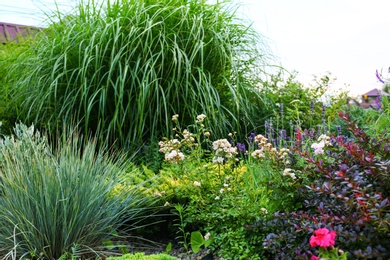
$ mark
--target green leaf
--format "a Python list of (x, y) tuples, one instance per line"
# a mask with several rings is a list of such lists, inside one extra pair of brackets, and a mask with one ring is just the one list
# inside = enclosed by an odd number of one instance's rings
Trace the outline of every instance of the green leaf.
[(203, 244), (204, 246), (205, 241), (202, 235), (199, 231), (196, 231), (191, 233), (191, 241), (190, 239), (191, 247), (193, 252), (196, 253), (200, 251), (200, 248)]
[(213, 238), (209, 238), (208, 240), (204, 240), (204, 245), (206, 248), (215, 240)]
[(169, 241), (168, 245), (167, 245), (164, 253), (169, 254), (172, 249), (172, 243), (170, 242)]
[(114, 247), (115, 249), (115, 247), (114, 243), (110, 240), (106, 239), (108, 240), (104, 240), (103, 243), (106, 248), (110, 250), (112, 250)]

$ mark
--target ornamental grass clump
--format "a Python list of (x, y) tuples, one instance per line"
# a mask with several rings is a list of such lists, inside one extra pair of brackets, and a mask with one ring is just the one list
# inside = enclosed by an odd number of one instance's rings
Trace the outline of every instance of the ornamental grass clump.
[(19, 117), (24, 122), (34, 122), (52, 132), (64, 122), (74, 121), (79, 122), (85, 136), (93, 132), (98, 132), (102, 138), (121, 147), (132, 146), (167, 134), (173, 126), (168, 116), (178, 113), (185, 125), (201, 111), (208, 115), (213, 134), (222, 136), (233, 128), (240, 129), (241, 125), (252, 128), (260, 99), (255, 85), (262, 82), (270, 62), (270, 56), (260, 35), (253, 29), (237, 18), (233, 8), (224, 1), (208, 4), (202, 0), (115, 0), (99, 5), (92, 1), (82, 1), (78, 8), (68, 15), (59, 13), (54, 22), (38, 36), (31, 49), (23, 54), (11, 69), (17, 76), (14, 80), (14, 94), (20, 104)]
[(148, 216), (146, 208), (150, 205), (146, 198), (141, 197), (136, 188), (124, 190), (120, 193), (113, 194), (114, 189), (126, 173), (126, 159), (122, 156), (109, 155), (105, 152), (97, 152), (95, 141), (86, 141), (75, 132), (70, 131), (62, 136), (55, 149), (50, 146), (46, 138), (33, 129), (20, 124), (15, 127), (15, 136), (1, 138), (0, 144), (0, 255), (14, 259), (58, 259), (62, 256), (68, 254), (74, 257), (81, 258), (105, 256), (108, 251), (102, 242), (114, 239), (119, 236), (123, 240), (125, 233), (136, 227), (138, 222)]

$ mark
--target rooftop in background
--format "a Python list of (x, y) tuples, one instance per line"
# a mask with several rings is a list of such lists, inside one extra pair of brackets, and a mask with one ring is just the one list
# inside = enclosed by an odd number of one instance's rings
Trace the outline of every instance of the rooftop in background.
[(40, 28), (36, 27), (28, 26), (24, 25), (7, 23), (3, 22), (0, 22), (0, 44), (5, 44), (9, 42), (14, 41), (18, 42), (18, 38), (21, 37), (25, 37), (30, 35), (30, 36), (36, 33), (41, 30)]

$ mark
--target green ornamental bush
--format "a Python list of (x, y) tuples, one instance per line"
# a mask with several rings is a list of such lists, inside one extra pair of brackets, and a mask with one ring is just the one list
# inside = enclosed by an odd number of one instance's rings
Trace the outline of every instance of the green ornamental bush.
[[(259, 134), (253, 142), (252, 150), (248, 153), (241, 154), (235, 144), (233, 133), (226, 139), (211, 140), (207, 127), (208, 123), (207, 116), (202, 114), (197, 116), (196, 123), (183, 129), (178, 124), (171, 138), (165, 138), (159, 142), (160, 152), (164, 154), (165, 159), (162, 168), (153, 180), (148, 192), (158, 198), (165, 207), (167, 212), (173, 213), (177, 218), (172, 221), (172, 217), (167, 218), (171, 224), (168, 231), (173, 240), (180, 244), (187, 250), (194, 245), (190, 235), (195, 231), (199, 231), (205, 237), (209, 236), (212, 241), (206, 248), (213, 250), (213, 254), (229, 259), (258, 259), (264, 256), (257, 249), (265, 238), (265, 234), (251, 232), (249, 226), (258, 220), (267, 218), (282, 207), (294, 209), (295, 205), (293, 194), (300, 182), (291, 174), (284, 174), (285, 169), (279, 167), (286, 164), (288, 159), (288, 150), (275, 148), (267, 142), (267, 149), (260, 151), (260, 144), (265, 145)], [(179, 118), (176, 114), (172, 119), (177, 123)]]

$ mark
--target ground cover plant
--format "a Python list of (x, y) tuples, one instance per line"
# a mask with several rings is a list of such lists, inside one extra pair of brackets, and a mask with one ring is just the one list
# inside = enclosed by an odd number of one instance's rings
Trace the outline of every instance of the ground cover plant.
[[(111, 155), (103, 151), (97, 152), (94, 140), (84, 140), (76, 132), (70, 131), (63, 134), (55, 149), (48, 143), (47, 138), (36, 131), (33, 126), (29, 127), (18, 123), (15, 128), (14, 135), (1, 138), (0, 143), (0, 255), (6, 259), (58, 259), (100, 257), (109, 256), (112, 250), (105, 246), (106, 241), (124, 241), (129, 232), (136, 227), (139, 222), (153, 213), (151, 209), (152, 202), (138, 191), (137, 187), (117, 193), (112, 192), (121, 182), (121, 176), (125, 175), (127, 167), (127, 157)], [(126, 249), (126, 242), (122, 247)], [(116, 248), (121, 248), (119, 243)]]
[(212, 123), (212, 134), (227, 134), (230, 129), (241, 130), (241, 126), (253, 126), (252, 117), (257, 111), (256, 104), (250, 100), (261, 99), (254, 90), (255, 84), (260, 84), (270, 62), (270, 56), (261, 37), (249, 26), (237, 19), (231, 6), (222, 1), (212, 4), (197, 0), (155, 0), (151, 1), (117, 0), (98, 5), (92, 1), (82, 2), (73, 14), (58, 14), (58, 22), (54, 22), (38, 36), (31, 49), (14, 64), (12, 71), (23, 72), (13, 79), (15, 97), (20, 103), (19, 119), (27, 124), (31, 122), (50, 131), (62, 126), (62, 122), (80, 121), (84, 136), (96, 131), (111, 142), (121, 147), (132, 146), (155, 137), (165, 136), (172, 127), (169, 117), (177, 112), (182, 120), (196, 116), (199, 111), (207, 113)]

